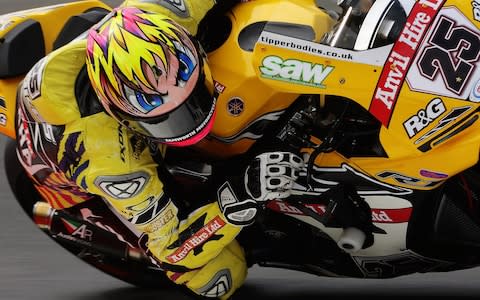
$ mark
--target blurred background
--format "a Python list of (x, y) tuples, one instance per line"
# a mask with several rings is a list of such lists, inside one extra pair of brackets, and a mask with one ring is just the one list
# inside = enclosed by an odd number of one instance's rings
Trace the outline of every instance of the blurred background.
[[(57, 245), (38, 229), (23, 212), (10, 191), (4, 169), (3, 152), (7, 138), (1, 135), (0, 140), (0, 240), (0, 300), (11, 300), (43, 299), (54, 300), (122, 300), (151, 299), (180, 300), (189, 298), (174, 291), (161, 291), (140, 289), (113, 278), (87, 265)], [(434, 297), (442, 296), (472, 298), (480, 298), (480, 270), (474, 269), (443, 274), (418, 274), (386, 280), (329, 278), (323, 278), (294, 271), (253, 267), (246, 283), (236, 296), (235, 300), (250, 299), (323, 299), (332, 297), (353, 299), (361, 296), (372, 297), (400, 297), (411, 296)], [(71, 1), (0, 0), (0, 14), (25, 9)], [(104, 1), (111, 6), (119, 5), (121, 1)]]

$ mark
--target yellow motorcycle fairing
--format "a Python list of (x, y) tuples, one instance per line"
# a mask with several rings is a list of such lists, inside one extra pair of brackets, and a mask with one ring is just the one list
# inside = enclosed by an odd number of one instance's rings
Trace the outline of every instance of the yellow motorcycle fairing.
[(259, 118), (270, 119), (277, 119), (280, 112), (290, 106), (297, 97), (299, 93), (286, 92), (259, 80), (252, 62), (254, 58), (253, 49), (246, 49), (241, 44), (240, 37), (250, 38), (249, 30), (254, 31), (261, 27), (262, 22), (270, 22), (308, 28), (313, 41), (319, 41), (327, 29), (333, 24), (333, 20), (326, 13), (315, 5), (315, 1), (309, 0), (290, 1), (286, 0), (261, 0), (247, 2), (238, 4), (228, 16), (231, 24), (231, 31), (226, 41), (218, 48), (208, 53), (208, 62), (213, 74), (217, 89), (221, 93), (218, 99), (216, 119), (212, 133), (213, 138), (200, 142), (200, 148), (207, 149), (208, 153), (217, 157), (227, 157), (244, 152), (253, 144), (254, 140), (239, 136), (246, 127), (252, 126), (252, 122), (258, 122)]
[[(103, 2), (94, 0), (87, 0), (48, 6), (14, 12), (6, 14), (0, 16), (0, 38), (7, 42), (0, 43), (0, 51), (5, 47), (15, 38), (14, 34), (16, 29), (21, 25), (28, 21), (34, 20), (40, 24), (44, 43), (45, 55), (53, 50), (55, 40), (70, 17), (83, 13), (92, 8), (103, 8), (108, 10), (112, 9)], [(14, 120), (15, 116), (16, 94), (18, 83), (24, 78), (25, 74), (10, 76), (7, 75), (0, 78), (0, 133), (12, 138), (16, 137)], [(24, 47), (28, 49), (28, 41), (22, 41), (27, 43)], [(13, 55), (12, 53), (8, 53), (6, 49), (7, 55)]]
[[(247, 138), (234, 139), (244, 127), (260, 116), (287, 108), (299, 94), (335, 95), (354, 101), (377, 118), (382, 125), (379, 138), (387, 157), (355, 157), (347, 158), (336, 152), (322, 154), (316, 161), (317, 165), (325, 167), (339, 167), (346, 164), (363, 173), (383, 182), (415, 189), (432, 189), (448, 178), (478, 163), (480, 141), (478, 115), (480, 98), (476, 93), (479, 89), (479, 20), (475, 20), (470, 2), (458, 0), (419, 0), (407, 14), (408, 22), (402, 32), (403, 37), (394, 44), (372, 49), (358, 50), (341, 49), (319, 44), (318, 39), (331, 28), (328, 15), (314, 6), (312, 1), (273, 1), (263, 0), (239, 5), (229, 17), (232, 21), (232, 32), (225, 44), (210, 54), (210, 62), (215, 79), (219, 78), (222, 92), (218, 101), (217, 120), (212, 132), (214, 138), (201, 146), (214, 155), (229, 156), (245, 152), (255, 140)], [(317, 32), (314, 40), (300, 39), (287, 34), (263, 31), (252, 53), (240, 48), (236, 38), (247, 25), (265, 20), (289, 22), (311, 26)], [(471, 71), (461, 92), (452, 93), (440, 68), (455, 67), (454, 63), (462, 60), (461, 56), (466, 57)], [(418, 70), (427, 67), (426, 53), (433, 55), (447, 54), (452, 59), (440, 61), (435, 78), (427, 78)], [(233, 117), (228, 106), (233, 99), (241, 99), (242, 113)], [(407, 40), (412, 44), (412, 35), (417, 32), (414, 51), (402, 52)], [(467, 56), (459, 50), (469, 51), (468, 42), (477, 48), (469, 49), (478, 55)], [(390, 107), (388, 112), (377, 109), (379, 100)], [(432, 42), (433, 35), (447, 44), (436, 45)], [(450, 29), (450, 36), (442, 32), (444, 28)]]

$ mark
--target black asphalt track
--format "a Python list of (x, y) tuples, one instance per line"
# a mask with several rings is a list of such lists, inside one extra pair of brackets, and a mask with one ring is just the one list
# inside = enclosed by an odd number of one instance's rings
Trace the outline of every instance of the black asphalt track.
[[(6, 138), (0, 137), (0, 152), (2, 157), (0, 161), (0, 300), (151, 300), (155, 299), (170, 300), (182, 300), (190, 298), (174, 291), (162, 292), (137, 288), (113, 278), (87, 265), (55, 244), (34, 225), (15, 201), (9, 189), (4, 170), (3, 154)], [(240, 300), (263, 299), (267, 300), (306, 299), (304, 300), (339, 298), (355, 299), (361, 297), (389, 299), (413, 296), (440, 298), (445, 297), (480, 298), (480, 269), (475, 269), (446, 273), (417, 274), (386, 280), (373, 280), (330, 278), (323, 278), (297, 272), (277, 269), (253, 267), (244, 286), (234, 298)], [(0, 13), (58, 3), (68, 1), (0, 0)], [(105, 1), (112, 6), (120, 1)]]

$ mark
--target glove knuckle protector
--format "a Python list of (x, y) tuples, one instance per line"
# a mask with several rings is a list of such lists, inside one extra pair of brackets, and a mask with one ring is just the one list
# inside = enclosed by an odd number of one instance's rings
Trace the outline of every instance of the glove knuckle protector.
[(269, 152), (258, 155), (251, 165), (247, 169), (245, 180), (246, 191), (251, 197), (257, 201), (265, 201), (280, 198), (285, 198), (290, 196), (294, 181), (298, 178), (299, 172), (304, 164), (302, 159), (298, 156), (292, 153), (286, 152)]
[(229, 182), (225, 182), (217, 191), (217, 200), (221, 210), (228, 222), (234, 225), (242, 226), (246, 226), (251, 224), (254, 222), (257, 211), (257, 204), (254, 200), (250, 199), (241, 200), (238, 198)]

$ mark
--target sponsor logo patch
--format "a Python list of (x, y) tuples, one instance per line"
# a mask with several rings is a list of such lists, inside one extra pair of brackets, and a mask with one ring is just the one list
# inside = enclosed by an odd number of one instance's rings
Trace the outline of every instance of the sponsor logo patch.
[(321, 88), (325, 88), (323, 82), (335, 68), (332, 66), (325, 66), (321, 64), (315, 64), (310, 62), (293, 59), (287, 59), (285, 60), (277, 56), (268, 56), (263, 59), (262, 65), (260, 69), (262, 77), (282, 81)]
[(238, 116), (244, 111), (245, 105), (243, 100), (237, 97), (230, 99), (227, 104), (227, 109), (230, 115), (234, 116)]
[(214, 86), (216, 91), (220, 94), (221, 94), (225, 91), (226, 87), (222, 84), (216, 81), (214, 81)]
[(226, 223), (218, 216), (217, 216), (197, 231), (189, 238), (172, 254), (167, 256), (167, 260), (171, 263), (177, 263), (185, 258), (193, 249), (202, 245), (208, 240), (219, 230), (224, 227)]
[(429, 102), (425, 109), (421, 109), (417, 114), (411, 117), (403, 123), (405, 129), (409, 137), (411, 138), (413, 137), (430, 124), (446, 111), (445, 105), (440, 98), (435, 98)]

